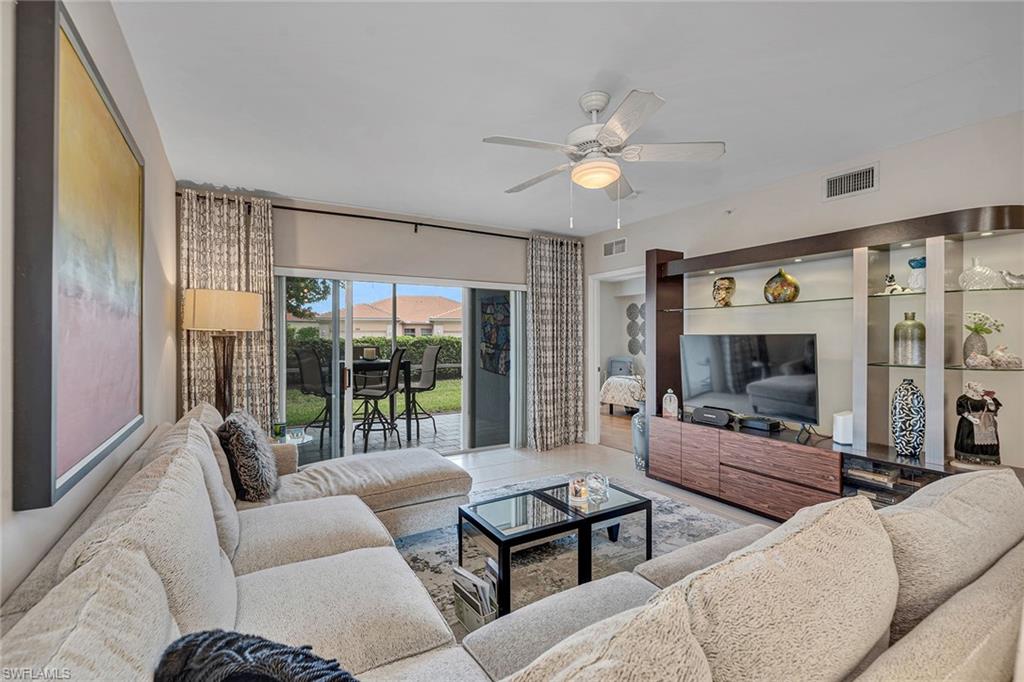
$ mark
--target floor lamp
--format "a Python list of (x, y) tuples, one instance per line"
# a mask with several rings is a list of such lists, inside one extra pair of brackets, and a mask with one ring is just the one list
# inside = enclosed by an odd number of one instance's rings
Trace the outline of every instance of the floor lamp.
[(215, 391), (215, 407), (224, 418), (233, 411), (232, 380), (236, 332), (262, 331), (263, 327), (263, 299), (261, 294), (228, 290), (200, 289), (186, 289), (183, 311), (183, 326), (185, 330), (213, 332), (212, 336), (216, 384)]

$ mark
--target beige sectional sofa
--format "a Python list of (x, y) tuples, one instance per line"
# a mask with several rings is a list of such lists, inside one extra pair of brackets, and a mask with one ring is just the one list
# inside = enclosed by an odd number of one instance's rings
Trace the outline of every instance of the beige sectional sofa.
[[(165, 647), (182, 633), (213, 627), (235, 629), (295, 645), (309, 644), (318, 655), (335, 659), (362, 681), (413, 680), (645, 680), (1009, 680), (1013, 674), (1024, 601), (1024, 488), (1010, 471), (958, 475), (933, 484), (900, 505), (877, 513), (864, 498), (849, 498), (808, 508), (775, 530), (754, 525), (679, 549), (636, 568), (540, 600), (470, 634), (459, 646), (420, 582), (394, 547), (382, 515), (400, 507), (385, 494), (368, 496), (381, 510), (322, 481), (324, 472), (287, 490), (313, 490), (328, 496), (284, 500), (234, 513), (208, 433), (200, 421), (187, 418), (156, 436), (143, 450), (143, 466), (106, 499), (105, 508), (61, 548), (48, 570), (55, 584), (0, 640), (4, 668), (69, 669), (77, 679), (147, 679)], [(451, 491), (448, 481), (434, 489)]]

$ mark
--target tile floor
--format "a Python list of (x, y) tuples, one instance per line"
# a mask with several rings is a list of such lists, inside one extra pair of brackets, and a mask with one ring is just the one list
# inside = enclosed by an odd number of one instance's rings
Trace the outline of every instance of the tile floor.
[(474, 489), (486, 489), (551, 475), (583, 470), (597, 470), (622, 481), (634, 483), (636, 491), (650, 490), (687, 503), (702, 510), (745, 524), (760, 523), (776, 526), (775, 522), (724, 503), (649, 478), (634, 469), (632, 453), (600, 445), (577, 444), (542, 452), (526, 449), (501, 448), (450, 455), (449, 459), (463, 467), (474, 477)]

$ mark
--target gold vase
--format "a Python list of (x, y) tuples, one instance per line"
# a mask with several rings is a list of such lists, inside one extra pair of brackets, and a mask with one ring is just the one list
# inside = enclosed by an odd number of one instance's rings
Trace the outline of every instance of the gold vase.
[(766, 283), (764, 287), (764, 298), (769, 303), (785, 303), (794, 301), (798, 298), (800, 291), (800, 287), (798, 281), (792, 276), (785, 272), (783, 268), (779, 268), (778, 273), (770, 278)]

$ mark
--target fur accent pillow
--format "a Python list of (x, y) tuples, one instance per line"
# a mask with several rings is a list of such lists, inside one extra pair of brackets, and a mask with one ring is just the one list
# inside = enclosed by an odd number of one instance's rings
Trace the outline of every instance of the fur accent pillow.
[(256, 636), (221, 630), (210, 630), (191, 633), (178, 639), (166, 649), (154, 674), (154, 682), (208, 682), (212, 681), (243, 682), (357, 682), (356, 678), (341, 668), (336, 660), (327, 660), (314, 655), (309, 646), (294, 647), (278, 643)]
[(231, 471), (231, 477), (239, 499), (246, 501), (255, 502), (267, 499), (277, 490), (279, 483), (275, 459), (268, 437), (252, 415), (245, 411), (240, 410), (231, 414), (218, 429), (217, 433), (228, 459)]

